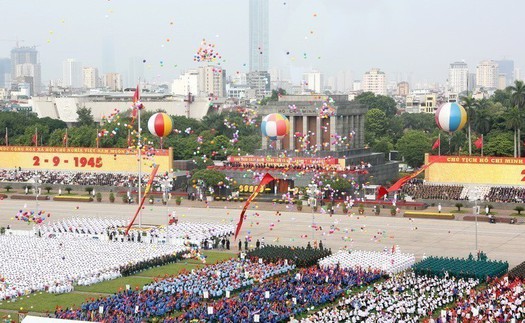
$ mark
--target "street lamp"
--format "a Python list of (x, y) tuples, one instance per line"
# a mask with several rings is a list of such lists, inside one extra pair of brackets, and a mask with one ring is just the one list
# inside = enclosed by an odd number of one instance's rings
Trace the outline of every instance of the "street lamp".
[(40, 196), (41, 192), (41, 190), (39, 186), (40, 182), (40, 176), (38, 175), (34, 175), (33, 179), (34, 181), (34, 187), (36, 198), (36, 208), (35, 213), (38, 214), (39, 205), (38, 198)]
[(317, 205), (317, 198), (320, 192), (318, 189), (316, 184), (309, 184), (308, 187), (307, 193), (309, 197), (309, 200), (312, 211), (312, 239), (316, 240), (315, 239), (315, 213), (314, 209)]
[(474, 205), (472, 209), (472, 212), (475, 217), (475, 246), (476, 254), (478, 251), (478, 216), (480, 212), (480, 206), (478, 206), (479, 194), (479, 190), (475, 189), (474, 189), (470, 195), (469, 193), (469, 197), (470, 201), (474, 201)]

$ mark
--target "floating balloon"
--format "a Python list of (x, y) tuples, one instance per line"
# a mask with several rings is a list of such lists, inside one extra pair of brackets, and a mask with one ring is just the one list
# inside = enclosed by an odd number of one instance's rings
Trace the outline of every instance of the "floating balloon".
[(155, 113), (149, 118), (148, 123), (148, 128), (150, 133), (158, 137), (164, 137), (171, 133), (173, 128), (173, 123), (171, 117), (165, 113)]
[(467, 121), (467, 114), (465, 110), (462, 106), (455, 102), (451, 102), (443, 105), (435, 112), (435, 118), (437, 126), (441, 129), (448, 132), (454, 132), (462, 129), (465, 125)]
[(289, 133), (290, 127), (289, 120), (284, 115), (277, 113), (273, 113), (266, 116), (262, 119), (261, 127), (262, 135), (267, 137), (271, 140), (279, 140), (285, 137)]

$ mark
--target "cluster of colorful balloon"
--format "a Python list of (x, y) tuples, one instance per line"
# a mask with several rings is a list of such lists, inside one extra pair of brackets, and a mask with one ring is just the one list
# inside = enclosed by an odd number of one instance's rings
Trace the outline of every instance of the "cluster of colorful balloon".
[(17, 214), (16, 214), (14, 218), (19, 221), (27, 222), (28, 224), (31, 223), (39, 224), (46, 220), (46, 218), (50, 217), (50, 214), (45, 212), (43, 210), (36, 213), (36, 215), (34, 211), (27, 211), (19, 210)]

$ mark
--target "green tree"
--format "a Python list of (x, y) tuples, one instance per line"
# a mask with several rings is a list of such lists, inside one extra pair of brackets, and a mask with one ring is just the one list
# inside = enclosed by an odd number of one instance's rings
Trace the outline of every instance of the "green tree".
[(393, 151), (394, 146), (390, 138), (388, 137), (381, 137), (374, 142), (371, 147), (374, 152), (383, 152), (386, 156), (392, 149)]
[[(510, 100), (513, 106), (517, 107), (520, 120), (524, 119), (523, 118), (525, 106), (525, 83), (520, 80), (516, 80), (513, 86), (509, 86), (508, 88), (511, 94)], [(517, 156), (521, 158), (521, 136), (520, 132), (522, 125), (521, 123), (517, 129)]]
[(388, 125), (388, 121), (386, 113), (379, 109), (375, 108), (370, 110), (366, 113), (365, 122), (365, 135), (367, 142), (372, 143), (378, 138), (385, 135), (387, 130)]
[(397, 105), (394, 99), (390, 97), (381, 95), (376, 95), (371, 92), (365, 92), (355, 97), (354, 101), (366, 105), (370, 109), (376, 108), (381, 110), (389, 117), (396, 115), (397, 111)]
[(493, 134), (489, 134), (483, 148), (486, 155), (493, 156), (513, 156), (513, 143), (512, 134), (505, 132), (500, 132)]
[(519, 144), (517, 141), (517, 135), (518, 129), (520, 129), (521, 128), (523, 124), (522, 115), (518, 107), (519, 106), (513, 106), (507, 111), (506, 116), (506, 121), (505, 123), (508, 129), (513, 129), (514, 131), (514, 142), (513, 147), (514, 153), (514, 157), (518, 156), (517, 151), (518, 153), (517, 147)]
[(92, 126), (95, 124), (93, 116), (90, 108), (82, 107), (81, 107), (77, 105), (77, 125), (80, 126)]
[(404, 129), (421, 130), (427, 132), (431, 132), (435, 130), (437, 126), (436, 125), (435, 118), (434, 114), (422, 113), (405, 113), (400, 116), (403, 123)]
[(401, 137), (397, 143), (397, 148), (399, 152), (405, 159), (408, 165), (412, 167), (417, 167), (421, 166), (424, 162), (424, 154), (430, 151), (431, 147), (431, 144), (428, 137), (424, 132), (415, 130), (409, 130)]
[(492, 124), (492, 118), (490, 112), (487, 107), (481, 107), (481, 105), (476, 114), (476, 117), (473, 123), (474, 129), (478, 132), (484, 135), (486, 135), (490, 132)]
[(207, 186), (216, 187), (222, 182), (222, 183), (226, 183), (226, 176), (221, 172), (213, 170), (203, 169), (195, 172), (192, 177), (192, 180), (196, 182), (200, 180), (202, 180)]

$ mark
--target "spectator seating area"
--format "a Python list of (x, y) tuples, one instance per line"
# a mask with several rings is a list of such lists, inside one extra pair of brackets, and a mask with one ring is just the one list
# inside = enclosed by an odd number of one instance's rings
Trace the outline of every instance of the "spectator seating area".
[(413, 254), (403, 253), (399, 252), (399, 250), (392, 252), (390, 250), (381, 252), (367, 251), (340, 251), (332, 255), (319, 260), (319, 266), (322, 268), (328, 268), (338, 266), (343, 269), (352, 268), (364, 268), (378, 270), (388, 274), (397, 273), (409, 269), (415, 262), (415, 258)]
[(424, 184), (419, 181), (416, 182), (412, 181), (403, 186), (402, 193), (413, 197), (413, 199), (432, 199), (455, 200), (459, 200), (464, 186), (458, 185), (446, 185)]
[(1, 235), (0, 240), (0, 260), (0, 271), (1, 275), (0, 284), (0, 300), (16, 298), (36, 291), (65, 292), (71, 290), (74, 284), (92, 284), (105, 280), (115, 278), (121, 275), (121, 268), (126, 268), (130, 265), (151, 261), (162, 256), (177, 254), (182, 254), (187, 249), (181, 246), (165, 245), (146, 245), (127, 242), (115, 243), (80, 237), (65, 236), (58, 238), (42, 238), (12, 235)]
[[(120, 187), (136, 187), (138, 183), (137, 175), (133, 173), (118, 173), (114, 172), (110, 173), (100, 172), (85, 172), (63, 171), (38, 171), (26, 170), (2, 169), (0, 172), (0, 182), (9, 182), (32, 183), (37, 175), (42, 184), (67, 185), (103, 186)], [(160, 187), (160, 181), (167, 176), (157, 175), (154, 180), (153, 187)], [(142, 182), (145, 183), (149, 180), (149, 174), (145, 173), (142, 177)]]
[(484, 197), (485, 200), (493, 202), (512, 203), (523, 203), (525, 200), (525, 188), (521, 187), (506, 187), (501, 186), (497, 187), (491, 187), (490, 190)]
[(486, 259), (476, 260), (471, 257), (468, 259), (433, 257), (427, 257), (427, 258), (415, 264), (413, 267), (414, 272), (421, 275), (442, 276), (446, 272), (457, 277), (466, 278), (474, 278), (482, 280), (488, 277), (497, 277), (507, 273), (509, 267), (507, 262), (497, 261), (490, 261)]
[(316, 264), (318, 260), (331, 255), (331, 250), (322, 248), (322, 243), (319, 248), (303, 247), (297, 247), (293, 248), (286, 246), (277, 246), (271, 245), (261, 248), (255, 249), (247, 253), (247, 257), (252, 258), (261, 258), (271, 262), (276, 262), (285, 259), (293, 263), (298, 267), (308, 267)]
[(412, 322), (419, 322), (434, 311), (452, 302), (461, 295), (469, 295), (475, 286), (479, 284), (479, 280), (471, 279), (458, 279), (447, 277), (435, 277), (421, 276), (411, 272), (405, 272), (394, 276), (387, 280), (363, 291), (339, 300), (335, 306), (326, 308), (300, 321), (303, 322)]

